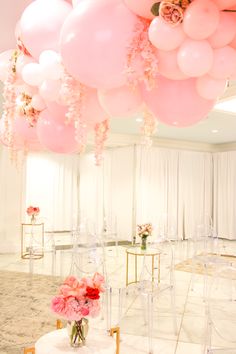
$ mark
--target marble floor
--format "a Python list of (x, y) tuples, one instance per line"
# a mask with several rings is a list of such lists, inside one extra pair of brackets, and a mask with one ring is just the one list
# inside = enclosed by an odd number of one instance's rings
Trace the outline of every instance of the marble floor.
[[(206, 304), (203, 297), (203, 275), (197, 274), (192, 283), (192, 275), (188, 272), (175, 270), (176, 290), (177, 330), (177, 334), (173, 331), (171, 311), (169, 308), (170, 300), (168, 295), (164, 295), (159, 299), (154, 312), (154, 354), (202, 354), (204, 340), (206, 332)], [(143, 354), (148, 353), (148, 347), (147, 328), (143, 321), (143, 316), (142, 305), (139, 297), (134, 297), (128, 307), (121, 325), (121, 354)], [(107, 247), (107, 266), (110, 280), (114, 287), (125, 287), (126, 264), (126, 246), (117, 247)], [(23, 272), (29, 272), (29, 261), (20, 259), (19, 254), (0, 254), (0, 270)], [(34, 273), (39, 274), (51, 275), (52, 271), (52, 258), (50, 253), (45, 253), (45, 257), (34, 262)], [(61, 251), (57, 251), (54, 271), (54, 275), (63, 276), (68, 272), (69, 266), (67, 262), (62, 263)], [(188, 250), (186, 244), (175, 244), (175, 262), (177, 263), (186, 258)], [(222, 241), (222, 248), (225, 253), (236, 255), (236, 242), (230, 241)], [(236, 318), (227, 318), (225, 324), (228, 330), (232, 331), (232, 336), (236, 336)], [(219, 339), (215, 338), (215, 345), (218, 347), (228, 346), (230, 344)], [(130, 277), (134, 276), (134, 263), (131, 256), (130, 271)], [(118, 303), (115, 299), (113, 303), (114, 313), (118, 308)], [(236, 354), (236, 349), (234, 350), (231, 352)], [(66, 263), (68, 267), (66, 270)]]

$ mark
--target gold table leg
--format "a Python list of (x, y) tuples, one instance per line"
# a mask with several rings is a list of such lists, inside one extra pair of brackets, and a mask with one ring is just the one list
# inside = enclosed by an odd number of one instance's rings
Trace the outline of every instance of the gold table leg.
[(129, 255), (127, 252), (126, 257), (126, 286), (128, 286), (129, 280), (128, 274), (129, 270)]
[(116, 328), (111, 328), (110, 332), (110, 336), (114, 336), (112, 335), (116, 334), (116, 354), (119, 354), (120, 352), (120, 328), (118, 327), (114, 327)]
[(56, 322), (56, 329), (58, 330), (63, 328), (63, 324), (61, 320), (57, 319)]
[(154, 281), (154, 262), (155, 264), (154, 259), (154, 254), (152, 257), (152, 284)]
[(160, 259), (160, 253), (158, 256), (158, 282), (160, 285), (160, 262), (161, 264)]
[(137, 283), (137, 255), (135, 255), (135, 283)]
[(25, 348), (24, 350), (24, 354), (35, 354), (35, 348)]

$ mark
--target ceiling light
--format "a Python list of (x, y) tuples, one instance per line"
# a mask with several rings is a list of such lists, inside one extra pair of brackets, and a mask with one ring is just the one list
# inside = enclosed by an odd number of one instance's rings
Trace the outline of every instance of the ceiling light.
[(218, 130), (217, 129), (213, 129), (212, 132), (213, 133), (218, 133)]
[(136, 122), (142, 122), (144, 120), (141, 118), (136, 118)]
[(230, 113), (236, 113), (236, 98), (234, 98), (232, 99), (217, 103), (214, 108), (216, 110), (224, 111)]

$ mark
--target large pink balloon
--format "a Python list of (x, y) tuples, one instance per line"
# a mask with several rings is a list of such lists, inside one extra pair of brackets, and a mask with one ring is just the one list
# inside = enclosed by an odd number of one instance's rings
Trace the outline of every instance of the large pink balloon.
[(60, 121), (58, 118), (54, 119), (53, 114), (47, 109), (41, 112), (40, 117), (37, 124), (37, 132), (40, 143), (46, 148), (54, 152), (59, 153), (73, 153), (78, 151), (78, 144), (75, 137), (76, 134), (74, 124), (65, 124), (65, 116)]
[(186, 75), (192, 77), (198, 77), (203, 75), (207, 73), (210, 69), (212, 65), (213, 61), (213, 51), (207, 40), (198, 41), (189, 39), (186, 39), (180, 47), (178, 51), (177, 58), (178, 64), (182, 72)]
[(15, 130), (16, 134), (20, 136), (23, 140), (32, 141), (38, 141), (36, 126), (32, 127), (26, 119), (25, 116), (18, 116), (15, 120)]
[(189, 126), (194, 124), (206, 117), (206, 116), (214, 106), (215, 101), (211, 100), (207, 100), (199, 96), (196, 90), (196, 79), (179, 80), (177, 81), (171, 80), (161, 77), (159, 77), (157, 81), (157, 85), (155, 89), (151, 91), (143, 90), (143, 96), (148, 108), (152, 111), (156, 118), (166, 124), (181, 127)]
[(156, 17), (152, 14), (151, 9), (154, 3), (159, 2), (161, 1), (149, 0), (123, 0), (127, 7), (136, 14), (142, 17), (150, 19), (154, 19), (152, 18)]
[(221, 10), (230, 9), (234, 6), (236, 5), (236, 0), (214, 0), (214, 1)]
[(158, 61), (158, 70), (161, 75), (167, 78), (174, 80), (181, 80), (186, 79), (189, 77), (183, 73), (180, 69), (177, 62), (177, 58), (178, 48), (177, 50), (169, 51), (163, 51), (159, 50), (157, 55)]
[(185, 13), (183, 23), (183, 27), (186, 34), (191, 38), (196, 40), (200, 40), (205, 39), (214, 33), (217, 28), (219, 23), (220, 13), (218, 7), (210, 0), (194, 0), (188, 7)]
[(127, 58), (127, 48), (130, 44), (134, 36), (134, 30), (137, 23), (138, 19), (123, 3), (118, 0), (102, 0), (98, 1), (90, 0), (81, 1), (65, 21), (61, 34), (61, 54), (66, 69), (73, 77), (79, 80), (86, 85), (94, 88), (107, 89), (122, 86), (126, 83), (125, 66)]
[(100, 104), (98, 98), (97, 91), (98, 90), (94, 89), (87, 88), (87, 90), (85, 93), (85, 97), (84, 101), (82, 105), (81, 118), (87, 125), (89, 127), (93, 127), (96, 123), (100, 123), (108, 118), (108, 114), (104, 111)]
[(124, 118), (129, 117), (139, 111), (141, 107), (143, 102), (141, 92), (138, 86), (135, 90), (131, 89), (127, 86), (123, 86), (125, 87), (115, 88), (110, 90), (100, 91), (98, 92), (98, 96), (100, 104), (110, 117), (115, 118), (119, 117), (120, 118)]
[(213, 64), (210, 71), (209, 70), (209, 75), (216, 79), (226, 79), (230, 78), (232, 74), (236, 71), (236, 50), (229, 46), (225, 46), (225, 47), (217, 49), (214, 50), (214, 53)]
[(173, 27), (166, 23), (162, 18), (158, 17), (151, 22), (149, 29), (149, 38), (151, 42), (157, 49), (169, 51), (169, 50), (173, 50), (180, 46), (186, 37), (186, 35), (183, 30), (182, 24)]
[(220, 14), (220, 21), (218, 26), (216, 30), (208, 39), (208, 40), (210, 44), (213, 48), (218, 48), (223, 47), (231, 42), (236, 34), (236, 20), (234, 16), (232, 14), (228, 13), (222, 11)]
[(71, 11), (73, 7), (63, 0), (35, 0), (26, 8), (22, 15), (20, 22), (21, 34), (21, 38), (25, 46), (32, 56), (38, 59), (42, 51), (50, 49), (59, 52), (59, 40), (61, 28), (66, 18)]
[(214, 79), (208, 75), (206, 75), (197, 79), (196, 84), (197, 91), (200, 96), (206, 99), (216, 99), (220, 97), (224, 92), (226, 88), (227, 80), (223, 79), (224, 80), (218, 80)]

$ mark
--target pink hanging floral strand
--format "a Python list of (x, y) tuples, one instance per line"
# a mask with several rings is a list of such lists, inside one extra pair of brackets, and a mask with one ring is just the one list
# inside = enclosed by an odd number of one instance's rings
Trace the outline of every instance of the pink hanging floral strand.
[(102, 156), (105, 142), (108, 136), (109, 127), (109, 123), (108, 119), (107, 119), (102, 122), (95, 125), (95, 162), (97, 166), (100, 166), (102, 161)]
[(63, 103), (68, 107), (68, 111), (66, 114), (66, 121), (69, 125), (69, 123), (74, 122), (75, 127), (76, 131), (76, 140), (78, 141), (80, 148), (79, 147), (80, 152), (83, 151), (86, 144), (86, 124), (82, 120), (82, 111), (84, 103), (86, 92), (86, 87), (78, 81), (71, 77), (64, 69), (64, 75), (62, 80), (62, 84), (60, 94), (61, 99)]
[(145, 144), (147, 146), (151, 146), (152, 144), (152, 137), (156, 131), (157, 125), (157, 121), (154, 115), (146, 108), (143, 113), (143, 126), (141, 127), (141, 131), (143, 135), (143, 144)]
[[(150, 21), (139, 17), (139, 20), (136, 25), (134, 29), (134, 34), (132, 40), (129, 45), (127, 49), (126, 67), (125, 71), (127, 79), (127, 83), (132, 89), (140, 82), (138, 81), (143, 81), (149, 90), (155, 87), (157, 74), (158, 74), (158, 64), (156, 55), (157, 51), (155, 47), (150, 43), (148, 36), (148, 29), (150, 25)], [(141, 58), (142, 64), (142, 73), (140, 78), (140, 73), (136, 70), (137, 63)]]

